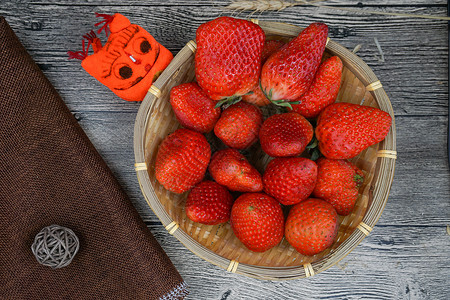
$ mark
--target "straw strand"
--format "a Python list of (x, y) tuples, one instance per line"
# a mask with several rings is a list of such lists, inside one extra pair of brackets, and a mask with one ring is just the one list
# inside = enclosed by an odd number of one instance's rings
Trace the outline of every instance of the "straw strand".
[(172, 222), (165, 227), (165, 228), (169, 233), (169, 234), (173, 235), (175, 231), (179, 228), (179, 225), (174, 221)]
[(380, 81), (379, 80), (377, 81), (372, 83), (366, 86), (366, 89), (369, 91), (374, 91), (382, 87), (382, 85)]
[(313, 268), (311, 264), (312, 263), (308, 263), (304, 265), (303, 266), (305, 270), (306, 277), (310, 277), (315, 275), (314, 269)]
[(159, 98), (161, 96), (161, 92), (159, 88), (158, 88), (154, 85), (152, 85), (149, 90), (148, 92), (149, 92), (155, 96), (157, 98)]
[(240, 263), (234, 260), (231, 260), (229, 265), (227, 269), (228, 273), (229, 272), (235, 273), (239, 264)]
[(140, 162), (142, 163), (135, 163), (135, 171), (147, 170), (147, 166), (145, 162)]

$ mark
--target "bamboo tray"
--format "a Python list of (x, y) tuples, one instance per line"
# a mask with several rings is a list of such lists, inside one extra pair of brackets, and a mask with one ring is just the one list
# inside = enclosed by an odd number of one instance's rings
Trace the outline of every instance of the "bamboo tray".
[[(194, 64), (195, 42), (191, 41), (178, 53), (171, 63), (149, 90), (141, 105), (136, 118), (134, 133), (135, 168), (141, 189), (148, 204), (159, 218), (165, 228), (190, 250), (200, 257), (229, 271), (260, 279), (275, 280), (286, 280), (312, 276), (334, 265), (352, 251), (371, 231), (379, 219), (386, 204), (393, 179), (396, 155), (396, 135), (393, 108), (379, 80), (368, 66), (356, 55), (330, 39), (324, 56), (336, 55), (340, 57), (344, 65), (341, 87), (337, 101), (356, 103), (380, 108), (390, 114), (393, 119), (391, 128), (384, 141), (367, 149), (351, 160), (365, 173), (365, 181), (353, 212), (345, 217), (339, 217), (340, 225), (337, 239), (330, 248), (314, 256), (309, 257), (299, 254), (285, 239), (277, 246), (263, 253), (256, 253), (249, 250), (235, 237), (229, 223), (217, 225), (204, 225), (191, 221), (185, 214), (184, 205), (187, 194), (178, 195), (164, 189), (157, 181), (155, 177), (154, 165), (158, 147), (162, 140), (180, 126), (174, 115), (169, 102), (169, 93), (172, 87), (185, 82), (191, 82), (195, 79)], [(289, 24), (251, 20), (261, 26), (268, 38), (275, 37), (291, 38), (298, 35), (302, 29)], [(257, 147), (253, 147), (248, 158), (261, 172), (270, 159)], [(212, 134), (206, 136), (211, 143), (213, 152), (218, 147)]]

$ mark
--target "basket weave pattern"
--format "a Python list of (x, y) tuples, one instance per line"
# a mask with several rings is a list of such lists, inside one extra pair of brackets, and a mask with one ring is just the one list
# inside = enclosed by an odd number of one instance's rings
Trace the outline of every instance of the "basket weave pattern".
[[(386, 203), (393, 177), (396, 154), (395, 150), (395, 123), (393, 122), (390, 132), (384, 141), (365, 150), (351, 161), (365, 173), (365, 180), (353, 212), (345, 217), (340, 216), (340, 225), (337, 239), (330, 248), (314, 256), (304, 256), (298, 253), (285, 239), (277, 246), (263, 253), (249, 251), (235, 236), (229, 223), (217, 225), (203, 225), (192, 221), (185, 215), (184, 206), (187, 193), (180, 195), (167, 191), (156, 181), (154, 166), (159, 144), (168, 135), (180, 127), (169, 103), (169, 93), (172, 87), (185, 82), (191, 82), (195, 79), (194, 63), (195, 43), (190, 41), (178, 54), (150, 90), (139, 110), (135, 127), (135, 152), (138, 177), (143, 193), (148, 203), (168, 231), (176, 237), (188, 248), (199, 256), (229, 271), (263, 279), (278, 280), (291, 279), (312, 276), (334, 265), (347, 254), (368, 235), (379, 218)], [(327, 45), (325, 56), (338, 55), (344, 63), (341, 87), (337, 100), (376, 107), (386, 111), (394, 118), (393, 111), (388, 98), (377, 78), (366, 64), (351, 52), (331, 40)], [(302, 29), (287, 24), (268, 22), (258, 22), (268, 37), (277, 37), (290, 38), (297, 35)], [(271, 159), (257, 145), (249, 148), (249, 160), (261, 173)], [(207, 138), (210, 142), (214, 151), (222, 147), (213, 134), (206, 134)], [(270, 112), (270, 108), (263, 108), (266, 118)]]

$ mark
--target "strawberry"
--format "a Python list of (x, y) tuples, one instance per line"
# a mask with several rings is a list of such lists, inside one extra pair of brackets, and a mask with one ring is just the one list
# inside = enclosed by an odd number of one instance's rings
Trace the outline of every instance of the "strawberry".
[(325, 157), (335, 159), (348, 159), (356, 156), (362, 151), (370, 146), (382, 141), (388, 133), (392, 122), (391, 116), (387, 113), (379, 109), (371, 107), (348, 103), (334, 103), (325, 108), (318, 117), (316, 130), (315, 131), (316, 137), (319, 142), (319, 149)]
[(318, 172), (317, 182), (313, 192), (314, 196), (322, 199), (330, 203), (336, 210), (339, 215), (347, 215), (351, 213), (357, 199), (359, 188), (363, 182), (363, 173), (353, 164), (345, 160), (340, 160), (328, 159), (323, 157), (317, 160)]
[(313, 139), (313, 126), (302, 116), (295, 112), (290, 112), (291, 113), (276, 114), (269, 117), (264, 122), (259, 133), (260, 144), (264, 152), (273, 157), (297, 156), (303, 152), (308, 144)]
[(320, 199), (310, 198), (292, 207), (288, 215), (285, 226), (285, 236), (287, 241), (300, 253), (304, 255), (311, 256), (319, 253), (332, 245), (337, 235), (338, 229), (338, 217), (336, 212), (332, 205)]
[(226, 108), (217, 122), (214, 128), (215, 135), (226, 145), (232, 148), (241, 149), (247, 148), (257, 141), (259, 132), (263, 121), (263, 117), (260, 109), (254, 105), (241, 101)]
[[(257, 85), (253, 87), (250, 93), (242, 96), (242, 100), (246, 102), (254, 104), (258, 106), (263, 106), (267, 105), (271, 103), (267, 98), (262, 91), (260, 87), (259, 80)], [(279, 40), (266, 40), (262, 52), (262, 64), (274, 53), (282, 47), (285, 43)]]
[(328, 26), (322, 23), (313, 23), (303, 30), (299, 35), (278, 51), (269, 57), (262, 69), (261, 74), (261, 83), (262, 89), (271, 101), (293, 101), (306, 92), (310, 85), (319, 66), (326, 45), (328, 30)]
[(320, 65), (312, 83), (307, 92), (297, 99), (300, 104), (292, 104), (292, 109), (307, 118), (316, 118), (322, 110), (327, 106), (335, 102), (340, 87), (343, 64), (339, 57), (333, 56), (325, 61)]
[(259, 84), (253, 88), (248, 94), (242, 96), (242, 101), (253, 104), (259, 106), (265, 106), (271, 103), (262, 91)]
[(211, 155), (211, 151), (210, 146), (205, 137), (200, 133), (187, 129), (182, 129), (177, 130), (165, 138), (160, 145), (158, 151), (155, 164), (155, 171), (156, 179), (168, 190), (177, 193), (182, 193), (187, 191), (202, 180), (206, 172)]
[(205, 23), (199, 26), (196, 33), (197, 49), (195, 56), (195, 72), (198, 84), (202, 87), (210, 98), (214, 100), (219, 100), (231, 97), (241, 96), (249, 92), (257, 84), (261, 68), (261, 56), (265, 38), (265, 33), (258, 25), (246, 20), (232, 18), (224, 16)]
[(266, 63), (265, 62), (269, 57), (283, 46), (285, 45), (285, 42), (280, 40), (266, 40), (263, 47), (261, 59), (262, 64)]
[(279, 244), (283, 237), (284, 231), (284, 216), (280, 204), (273, 198), (263, 193), (247, 193), (240, 196), (233, 205), (231, 213), (231, 222), (232, 229), (238, 239), (249, 249), (256, 252), (263, 252), (268, 250)]
[(233, 203), (233, 199), (229, 191), (224, 187), (212, 181), (203, 181), (196, 185), (190, 192), (187, 198), (185, 206), (186, 214), (192, 221), (202, 223), (202, 224), (213, 225), (223, 223), (229, 220)]
[(234, 149), (226, 149), (217, 151), (213, 156), (209, 168), (209, 172), (216, 182), (227, 187), (230, 191), (251, 192), (257, 192), (262, 191), (263, 187), (262, 179), (260, 174), (247, 160), (241, 153)]
[(203, 133), (211, 132), (220, 116), (220, 108), (215, 108), (216, 102), (209, 98), (203, 90), (194, 82), (189, 83), (185, 83), (172, 88), (170, 94), (170, 103), (178, 120), (183, 127)]
[(264, 191), (268, 194), (276, 198), (281, 204), (288, 205), (293, 205), (307, 199), (313, 190), (317, 179), (317, 167), (316, 163), (309, 159), (301, 157), (290, 157), (288, 158), (276, 158), (269, 162), (263, 175)]

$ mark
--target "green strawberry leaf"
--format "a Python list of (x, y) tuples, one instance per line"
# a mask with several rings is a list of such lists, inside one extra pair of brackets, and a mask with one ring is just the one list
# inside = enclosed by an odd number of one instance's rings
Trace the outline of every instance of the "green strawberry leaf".
[(319, 142), (315, 135), (316, 134), (314, 134), (312, 139), (306, 148), (308, 152), (310, 155), (310, 159), (314, 161), (315, 161), (321, 157), (322, 155), (319, 149), (318, 144)]
[(363, 176), (359, 175), (360, 174), (355, 174), (354, 176), (354, 180), (357, 184), (358, 189), (362, 184), (363, 184), (364, 180)]
[(259, 86), (264, 96), (265, 96), (270, 102), (271, 100), (264, 89), (263, 88), (260, 80), (259, 82)]
[(318, 140), (315, 135), (316, 134), (314, 134), (312, 139), (308, 145), (307, 145), (306, 149), (309, 149), (307, 150), (311, 149), (311, 150), (315, 148), (317, 148), (318, 144)]
[(291, 103), (285, 100), (271, 100), (271, 104), (272, 103), (275, 105), (289, 108), (291, 111), (292, 109)]
[(232, 97), (228, 97), (221, 100), (215, 105), (215, 108), (219, 108), (219, 107), (223, 106), (224, 109), (228, 107), (241, 101), (242, 99), (242, 97), (240, 96), (230, 96)]
[(227, 102), (226, 98), (225, 100), (221, 100), (218, 102), (217, 103), (215, 106), (215, 108), (219, 108), (220, 107), (225, 103)]
[(315, 161), (320, 158), (321, 154), (319, 150), (316, 148), (312, 150), (310, 154), (311, 157), (309, 158), (313, 161)]

